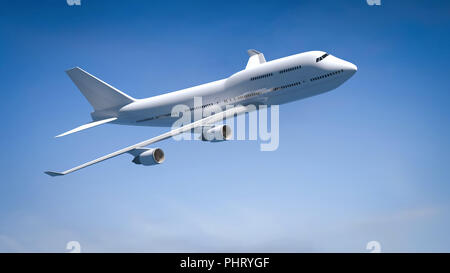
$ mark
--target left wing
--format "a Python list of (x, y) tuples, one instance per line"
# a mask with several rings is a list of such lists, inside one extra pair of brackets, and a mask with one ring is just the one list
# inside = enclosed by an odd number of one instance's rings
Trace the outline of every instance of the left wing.
[(135, 149), (141, 148), (154, 143), (164, 140), (173, 136), (187, 132), (195, 128), (213, 124), (217, 122), (233, 116), (238, 115), (250, 110), (248, 107), (240, 105), (238, 106), (207, 117), (202, 119), (186, 125), (163, 134), (141, 142), (127, 147), (96, 159), (73, 168), (62, 172), (46, 171), (45, 173), (51, 176), (62, 176), (89, 166), (131, 151)]

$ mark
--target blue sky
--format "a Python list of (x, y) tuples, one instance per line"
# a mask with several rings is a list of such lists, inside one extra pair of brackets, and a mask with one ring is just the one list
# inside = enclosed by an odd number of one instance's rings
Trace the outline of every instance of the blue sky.
[[(367, 241), (378, 240), (384, 252), (450, 252), (450, 172), (448, 166), (450, 151), (449, 64), (450, 4), (443, 1), (382, 1), (381, 6), (368, 6), (365, 1), (180, 1), (82, 1), (81, 7), (69, 6), (63, 1), (4, 1), (0, 10), (0, 61), (2, 135), (0, 198), (0, 252), (65, 252), (66, 242), (77, 240), (85, 252), (150, 252), (169, 251), (366, 252)], [(248, 48), (258, 49), (269, 60), (309, 50), (322, 50), (356, 64), (359, 70), (349, 81), (334, 91), (304, 100), (280, 106), (280, 147), (275, 152), (260, 152), (260, 141), (237, 141), (224, 143), (178, 142), (171, 140), (160, 143), (166, 154), (166, 162), (160, 166), (144, 167), (132, 164), (130, 156), (124, 155), (61, 178), (50, 178), (42, 172), (49, 169), (63, 170), (163, 132), (165, 128), (154, 128), (107, 125), (59, 139), (53, 136), (89, 121), (91, 108), (64, 72), (68, 68), (79, 66), (134, 97), (143, 98), (223, 78), (245, 67)]]

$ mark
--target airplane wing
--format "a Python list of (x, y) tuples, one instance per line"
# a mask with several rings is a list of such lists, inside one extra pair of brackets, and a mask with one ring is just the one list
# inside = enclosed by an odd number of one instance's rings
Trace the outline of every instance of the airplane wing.
[(62, 172), (46, 171), (45, 173), (51, 176), (60, 176), (65, 175), (89, 166), (131, 151), (135, 149), (141, 148), (160, 141), (164, 140), (173, 136), (187, 132), (195, 128), (213, 124), (217, 122), (246, 112), (250, 110), (248, 107), (240, 105), (238, 106), (204, 118), (200, 120), (194, 122), (178, 128), (152, 138), (127, 147), (117, 151), (101, 157), (68, 170)]

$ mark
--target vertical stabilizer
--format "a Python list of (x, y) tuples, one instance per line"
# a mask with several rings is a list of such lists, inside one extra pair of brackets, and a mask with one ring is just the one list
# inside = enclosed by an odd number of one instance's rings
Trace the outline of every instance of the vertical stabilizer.
[(116, 107), (121, 107), (136, 100), (110, 85), (95, 77), (83, 70), (78, 67), (66, 71), (66, 72), (71, 79), (93, 107), (95, 111), (99, 111)]

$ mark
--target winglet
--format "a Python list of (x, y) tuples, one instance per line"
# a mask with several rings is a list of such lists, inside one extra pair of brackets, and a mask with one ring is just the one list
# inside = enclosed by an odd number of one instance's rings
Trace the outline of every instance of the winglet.
[(249, 49), (247, 52), (250, 57), (247, 64), (246, 69), (250, 68), (255, 66), (266, 62), (264, 55), (264, 54), (254, 49)]
[(58, 176), (62, 176), (66, 174), (59, 172), (57, 172), (49, 171), (45, 171), (46, 174), (53, 177)]

